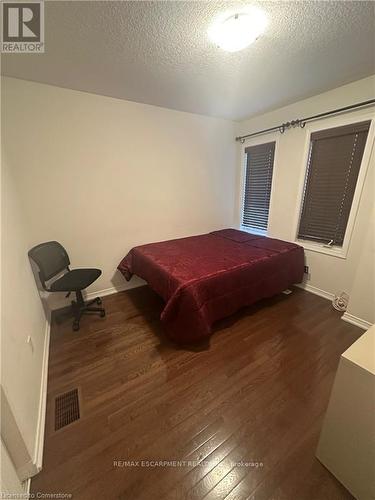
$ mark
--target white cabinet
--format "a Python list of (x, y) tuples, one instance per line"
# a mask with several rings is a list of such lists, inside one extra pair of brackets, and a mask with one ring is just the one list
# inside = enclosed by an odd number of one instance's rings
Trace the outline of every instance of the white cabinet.
[(375, 326), (373, 326), (346, 351), (342, 354), (336, 375), (317, 450), (316, 456), (329, 471), (359, 500), (375, 500)]

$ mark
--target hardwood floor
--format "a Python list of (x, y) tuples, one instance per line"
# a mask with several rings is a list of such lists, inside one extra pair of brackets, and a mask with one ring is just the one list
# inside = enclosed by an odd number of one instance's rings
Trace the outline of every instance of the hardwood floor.
[[(288, 296), (282, 295), (248, 308), (218, 324), (209, 342), (195, 347), (176, 347), (165, 338), (158, 320), (163, 303), (147, 286), (103, 298), (108, 317), (85, 316), (79, 333), (71, 332), (71, 318), (55, 319), (51, 334), (47, 406), (47, 421), (43, 471), (32, 480), (32, 492), (69, 493), (76, 500), (90, 499), (169, 500), (192, 499), (262, 500), (347, 499), (353, 498), (314, 457), (315, 450), (340, 354), (362, 334), (361, 330), (342, 321), (328, 301), (298, 289)], [(78, 387), (80, 397), (81, 419), (54, 432), (54, 399), (57, 395)], [(158, 464), (151, 467), (142, 466), (141, 461), (186, 461), (179, 464)]]

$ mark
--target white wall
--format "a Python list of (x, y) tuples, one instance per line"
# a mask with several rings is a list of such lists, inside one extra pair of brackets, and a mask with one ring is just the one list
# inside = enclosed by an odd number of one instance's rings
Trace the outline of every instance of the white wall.
[[(37, 437), (40, 412), (39, 407), (41, 399), (42, 366), (46, 326), (46, 319), (26, 253), (31, 245), (25, 214), (19, 202), (19, 194), (15, 185), (7, 155), (3, 147), (2, 164), (2, 188), (1, 193), (2, 211), (1, 235), (2, 233), (1, 272), (2, 311), (1, 318), (1, 384), (30, 457), (35, 458), (37, 453)], [(31, 342), (27, 344), (27, 338), (30, 334)]]
[[(373, 151), (352, 235), (350, 246), (346, 259), (306, 250), (306, 260), (310, 270), (311, 278), (308, 284), (325, 292), (333, 294), (344, 290), (351, 295), (348, 312), (370, 323), (375, 322), (374, 293), (374, 267), (375, 263), (373, 237), (369, 233), (371, 227), (373, 232), (374, 219), (371, 215), (374, 203), (374, 176), (375, 152)], [(269, 224), (269, 235), (288, 240), (295, 240), (295, 226), (296, 204), (301, 186), (300, 181), (306, 167), (304, 159), (306, 136), (306, 129), (297, 128), (288, 130), (283, 134), (278, 134), (277, 154), (275, 162)], [(300, 118), (374, 98), (375, 92), (375, 76), (373, 76), (350, 84), (239, 123), (237, 129), (237, 135), (242, 135)], [(239, 165), (238, 170), (238, 190), (240, 190), (240, 180), (242, 168), (241, 147), (238, 146)], [(349, 115), (354, 117), (364, 112), (359, 111)], [(268, 139), (266, 134), (258, 139), (262, 140)], [(241, 213), (237, 210), (237, 224)], [(323, 127), (327, 120), (321, 120)], [(339, 118), (335, 119), (339, 125)]]
[(14, 79), (5, 78), (3, 86), (5, 127), (4, 140), (7, 157), (19, 190), (33, 243), (54, 239), (60, 241), (69, 252), (73, 267), (100, 267), (104, 274), (88, 291), (94, 291), (123, 286), (126, 281), (115, 271), (119, 261), (133, 246), (148, 242), (201, 233), (233, 225), (235, 209), (235, 127), (233, 122), (186, 113)]

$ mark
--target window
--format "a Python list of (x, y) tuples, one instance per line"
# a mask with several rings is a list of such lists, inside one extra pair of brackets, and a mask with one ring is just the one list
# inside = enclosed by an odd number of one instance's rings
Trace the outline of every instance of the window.
[(311, 138), (298, 232), (298, 239), (316, 242), (331, 246), (343, 247), (345, 235), (356, 186), (370, 124), (370, 120), (359, 123), (333, 128), (312, 133)]
[(267, 230), (268, 222), (273, 170), (275, 149), (275, 142), (246, 147), (245, 151), (245, 162), (246, 168), (243, 202), (242, 227), (251, 231), (265, 234)]

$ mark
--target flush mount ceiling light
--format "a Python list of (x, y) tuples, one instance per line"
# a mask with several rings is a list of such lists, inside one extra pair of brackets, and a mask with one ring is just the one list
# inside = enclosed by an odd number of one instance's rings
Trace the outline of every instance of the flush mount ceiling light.
[(231, 52), (235, 52), (243, 49), (255, 41), (264, 31), (267, 25), (267, 19), (263, 11), (255, 8), (250, 8), (245, 11), (232, 14), (226, 14), (217, 19), (209, 29), (208, 34), (211, 40), (223, 50)]

